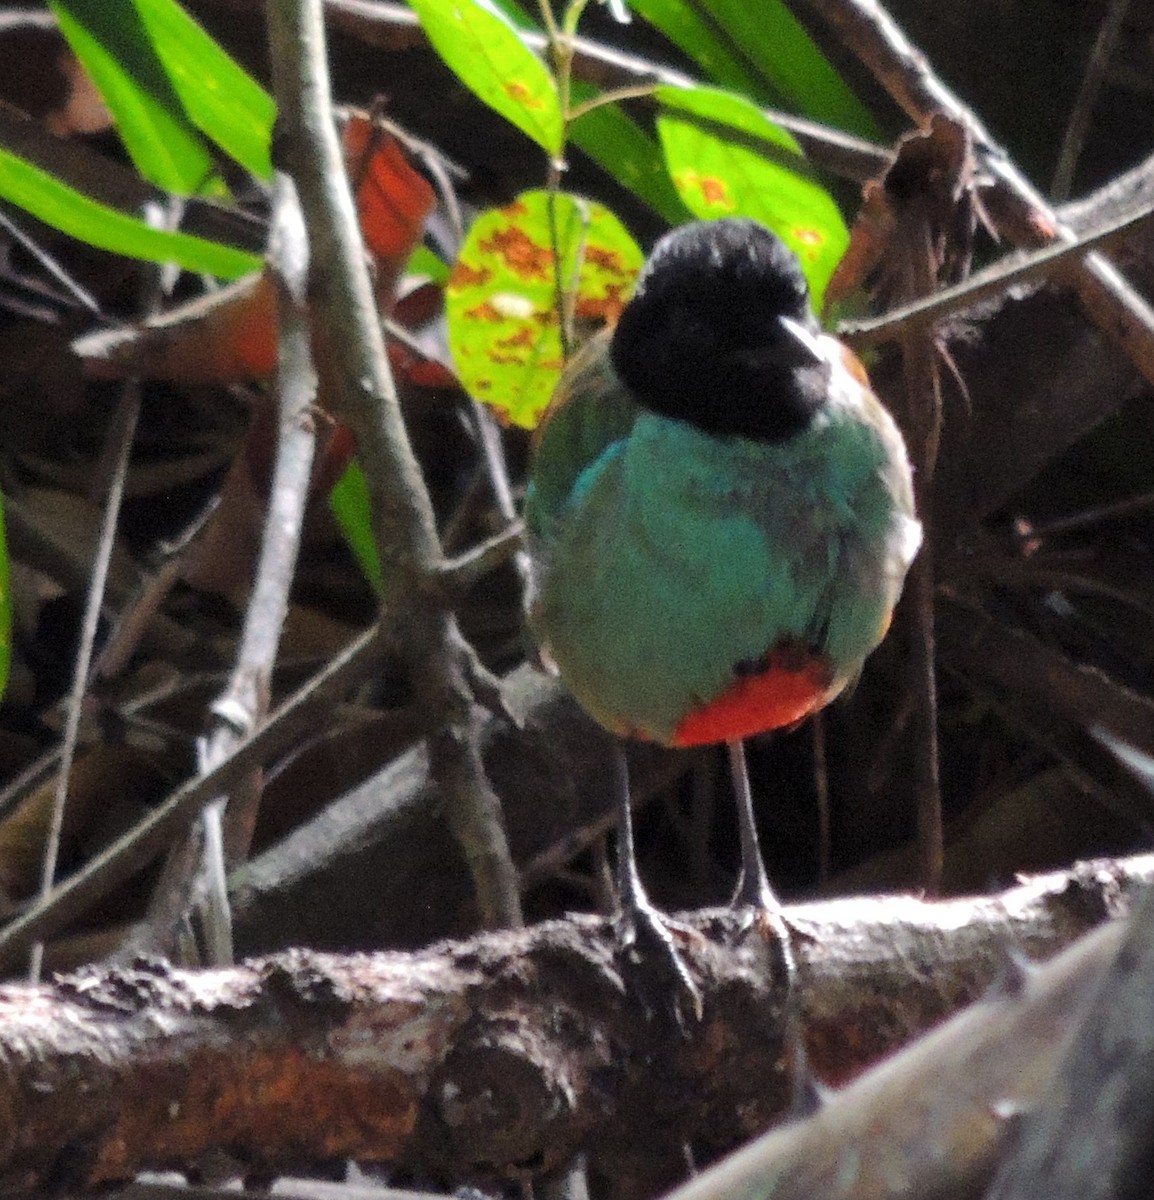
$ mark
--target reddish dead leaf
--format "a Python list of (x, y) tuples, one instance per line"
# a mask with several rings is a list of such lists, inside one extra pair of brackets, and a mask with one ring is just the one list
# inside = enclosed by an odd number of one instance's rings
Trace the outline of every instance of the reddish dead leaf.
[(366, 245), (374, 260), (378, 302), (384, 308), (390, 304), (397, 282), (408, 258), (423, 233), (425, 221), (435, 206), (436, 196), (431, 186), (409, 162), (398, 140), (388, 131), (362, 113), (355, 113), (346, 123), (342, 136), (347, 169), (355, 190), (359, 218)]
[(930, 251), (935, 277), (945, 284), (964, 276), (968, 270), (974, 236), (979, 219), (988, 226), (979, 194), (982, 185), (966, 128), (943, 114), (935, 114), (927, 128), (908, 134), (900, 140), (894, 162), (881, 177), (864, 185), (862, 207), (851, 231), (850, 244), (830, 282), (826, 303), (838, 302), (859, 288), (868, 291), (880, 308), (890, 307), (896, 297), (910, 295), (909, 276), (922, 268), (911, 262), (911, 257), (925, 254), (927, 246), (904, 244), (903, 230), (930, 228)]
[[(119, 379), (130, 374), (189, 383), (232, 383), (267, 378), (275, 370), (277, 347), (276, 302), (272, 282), (263, 274), (255, 274), (131, 328), (87, 335), (72, 344), (90, 376)], [(374, 260), (377, 302), (384, 313), (392, 309), (397, 282), (436, 199), (430, 186), (408, 162), (396, 137), (360, 116), (349, 120), (345, 132), (345, 149), (356, 188), (357, 201), (366, 243)]]
[(130, 374), (189, 383), (232, 383), (268, 377), (275, 369), (277, 337), (275, 292), (264, 273), (247, 276), (217, 291), (187, 303), (133, 327), (90, 334), (75, 340), (71, 348), (83, 360), (86, 372), (95, 378), (121, 378)]

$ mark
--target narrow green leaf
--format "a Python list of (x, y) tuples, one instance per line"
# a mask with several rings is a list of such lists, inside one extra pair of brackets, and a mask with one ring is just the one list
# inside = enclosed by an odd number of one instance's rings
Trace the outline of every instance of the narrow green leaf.
[(275, 107), (271, 97), (173, 0), (49, 0), (64, 33), (107, 103), (130, 155), (142, 175), (170, 191), (188, 195), (201, 191), (225, 194), (203, 133), (255, 176), (271, 178), (270, 146)]
[(760, 0), (755, 5), (746, 0), (630, 0), (630, 9), (657, 28), (705, 71), (711, 81), (764, 102), (785, 103), (807, 116), (875, 140), (881, 134), (869, 111), (856, 97), (781, 0)]
[(739, 47), (728, 40), (701, 5), (693, 0), (631, 0), (631, 10), (657, 28), (684, 53), (701, 67), (711, 80), (728, 88), (755, 96), (766, 97), (750, 64), (744, 60)]
[(0, 697), (4, 692), (9, 672), (11, 653), (11, 598), (9, 584), (8, 552), (4, 527), (2, 497), (0, 497)]
[[(551, 397), (564, 365), (556, 306), (556, 278), (568, 289), (574, 284), (573, 311), (578, 322), (587, 326), (619, 315), (644, 258), (640, 249), (614, 215), (601, 205), (564, 193), (556, 194), (552, 221), (549, 192), (534, 191), (521, 194), (509, 207), (481, 214), (471, 229), (445, 289), (449, 344), (461, 382), (472, 395), (494, 407), (505, 420), (531, 429)], [(554, 254), (551, 230), (555, 225), (559, 259)]]
[(767, 120), (754, 104), (734, 94), (706, 88), (682, 89), (661, 86), (656, 93), (661, 108), (656, 121), (669, 172), (681, 197), (696, 216), (706, 219), (728, 216), (745, 216), (759, 220), (773, 230), (797, 254), (810, 285), (816, 307), (820, 309), (827, 283), (848, 245), (848, 231), (832, 198), (812, 177), (806, 161), (793, 137)]
[(329, 493), (330, 508), (363, 573), (377, 595), (383, 594), (383, 575), (373, 535), (368, 487), (361, 467), (354, 458)]
[[(671, 225), (682, 224), (692, 216), (670, 183), (660, 148), (655, 139), (627, 114), (621, 106), (616, 104), (590, 111), (573, 124), (570, 130), (570, 141)], [(492, 0), (515, 28), (539, 31), (540, 27), (515, 0)], [(575, 78), (570, 84), (573, 105), (585, 102), (598, 94), (598, 89)]]
[(234, 278), (261, 268), (262, 258), (234, 248), (190, 235), (159, 230), (132, 216), (93, 200), (65, 184), (49, 173), (0, 148), (0, 196), (26, 210), (47, 224), (100, 249), (154, 262), (175, 262), (186, 270), (211, 274), (223, 278)]
[(744, 57), (763, 80), (794, 109), (815, 120), (872, 139), (882, 136), (877, 122), (840, 76), (782, 0), (761, 0), (755, 5), (746, 0), (705, 0), (704, 7), (731, 43), (741, 48)]
[(267, 180), (272, 178), (271, 139), (276, 107), (272, 96), (212, 39), (208, 33), (173, 0), (133, 0), (146, 30), (190, 121), (252, 175)]
[(161, 188), (182, 195), (225, 192), (206, 144), (189, 121), (132, 0), (49, 0), (61, 30), (108, 105), (128, 153), (140, 174)]
[(520, 129), (553, 157), (560, 153), (563, 140), (563, 123), (557, 91), (551, 74), (518, 35), (514, 27), (490, 0), (409, 0), (435, 50), (460, 79), (480, 99)]

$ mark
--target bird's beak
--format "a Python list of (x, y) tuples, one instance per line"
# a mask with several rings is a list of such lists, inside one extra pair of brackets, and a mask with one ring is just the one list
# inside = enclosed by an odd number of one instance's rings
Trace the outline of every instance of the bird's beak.
[(826, 361), (820, 345), (819, 338), (799, 322), (792, 318), (783, 315), (776, 318), (786, 336), (787, 343), (793, 347), (798, 355), (798, 365), (818, 365)]

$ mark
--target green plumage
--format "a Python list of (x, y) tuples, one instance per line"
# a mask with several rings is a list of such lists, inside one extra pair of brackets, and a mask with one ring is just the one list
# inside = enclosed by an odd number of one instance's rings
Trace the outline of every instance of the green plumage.
[(921, 533), (913, 514), (909, 467), (896, 426), (874, 398), (846, 369), (833, 339), (819, 339), (830, 365), (829, 399), (802, 431), (780, 441), (712, 436), (692, 424), (639, 409), (613, 371), (602, 334), (578, 357), (540, 436), (525, 512), (536, 571), (529, 623), (577, 699), (608, 727), (670, 743), (683, 716), (729, 689), (743, 669), (781, 643), (798, 643), (823, 653), (832, 668), (831, 695), (848, 682), (880, 639)]

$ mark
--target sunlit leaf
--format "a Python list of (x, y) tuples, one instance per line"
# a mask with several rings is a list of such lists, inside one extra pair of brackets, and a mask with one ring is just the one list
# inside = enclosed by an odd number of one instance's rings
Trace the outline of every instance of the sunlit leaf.
[(200, 25), (173, 0), (132, 0), (189, 118), (197, 128), (250, 173), (264, 180), (272, 177), (270, 150), (276, 107), (272, 96), (219, 46)]
[(231, 247), (187, 234), (159, 230), (132, 216), (95, 201), (63, 183), (51, 174), (0, 148), (0, 197), (25, 209), (44, 222), (95, 247), (147, 261), (175, 263), (187, 270), (228, 278), (234, 278), (260, 268), (263, 262), (259, 257)]
[(225, 192), (208, 147), (190, 121), (134, 5), (127, 0), (50, 0), (61, 30), (96, 86), (112, 114), (124, 145), (141, 175), (163, 189), (182, 195)]
[(275, 107), (272, 97), (219, 47), (174, 0), (50, 0), (64, 33), (109, 106), (130, 155), (143, 175), (169, 190), (187, 194), (206, 189), (223, 191), (202, 133), (249, 171), (261, 178), (271, 177), (270, 146)]
[(661, 107), (656, 124), (673, 183), (694, 215), (706, 219), (728, 216), (743, 216), (757, 219), (776, 232), (799, 257), (818, 309), (831, 276), (848, 243), (848, 232), (837, 207), (827, 192), (813, 179), (805, 159), (792, 136), (767, 120), (757, 107), (741, 97), (714, 89), (661, 87), (656, 94)]
[[(556, 195), (554, 218), (550, 219), (550, 196), (546, 191), (525, 192), (510, 206), (483, 214), (473, 226), (450, 277), (446, 297), (450, 347), (463, 386), (514, 424), (532, 428), (547, 404), (563, 368), (562, 345), (556, 302), (557, 277), (568, 288), (576, 281), (572, 310), (579, 324), (593, 324), (618, 317), (642, 262), (642, 252), (618, 220), (604, 206), (564, 193)], [(555, 225), (559, 250), (559, 270), (550, 230)]]
[(744, 60), (738, 46), (733, 45), (696, 0), (632, 0), (631, 10), (656, 27), (703, 70), (710, 79), (727, 87), (755, 95), (759, 94), (757, 76), (750, 63)]
[(521, 39), (512, 25), (490, 0), (410, 0), (434, 49), (467, 87), (483, 101), (525, 133), (552, 156), (561, 153), (563, 125), (557, 89), (549, 71)]
[(869, 138), (879, 138), (880, 130), (868, 109), (861, 103), (782, 0), (758, 0), (757, 5), (745, 0), (705, 0), (705, 8), (731, 44), (740, 47), (743, 57), (789, 107), (823, 123)]
[(373, 535), (368, 487), (361, 467), (354, 458), (329, 493), (330, 508), (363, 573), (378, 595), (383, 592), (383, 575)]
[(658, 28), (702, 69), (711, 81), (765, 102), (783, 103), (813, 119), (872, 138), (880, 136), (874, 120), (781, 0), (760, 0), (755, 5), (746, 0), (631, 0), (630, 9)]

